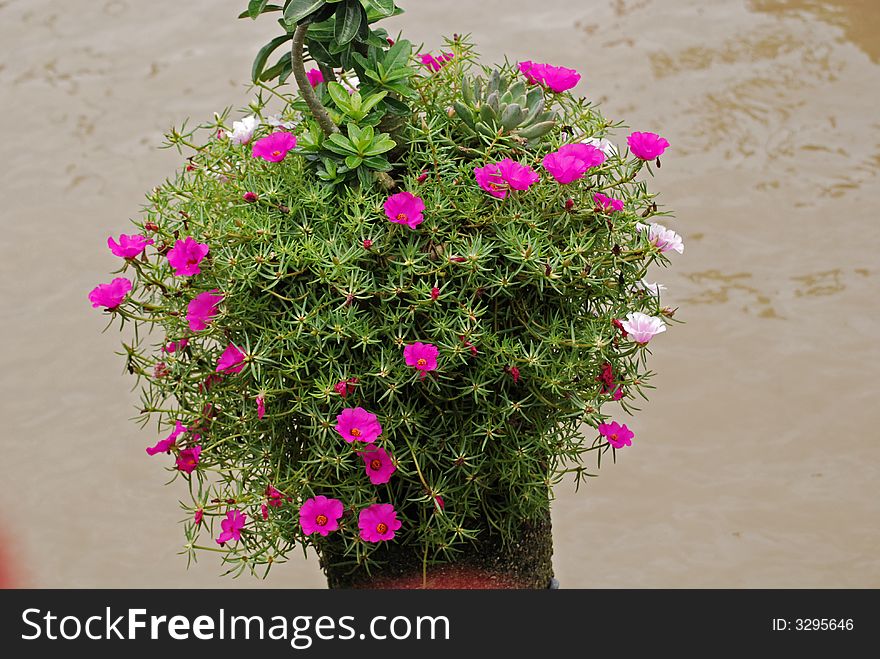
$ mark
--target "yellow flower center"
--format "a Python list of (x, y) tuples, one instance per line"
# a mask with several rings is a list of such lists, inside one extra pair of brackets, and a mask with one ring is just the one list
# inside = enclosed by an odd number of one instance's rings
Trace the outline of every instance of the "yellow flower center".
[(407, 220), (407, 215), (404, 213), (399, 213), (396, 215), (396, 219), (402, 222)]
[(276, 150), (272, 152), (272, 155), (275, 157), (279, 156), (281, 153), (281, 151), (280, 150)]
[(618, 437), (617, 433), (613, 433), (610, 435), (610, 439), (616, 441)]
[(427, 364), (427, 360), (423, 358), (419, 358), (417, 361), (417, 365), (420, 366), (424, 366)]
[(322, 514), (320, 514), (316, 516), (315, 521), (319, 526), (325, 526), (328, 522), (328, 517)]
[(350, 432), (351, 435), (355, 437), (359, 437), (363, 434), (362, 433), (358, 428), (352, 428)]
[(384, 534), (386, 533), (388, 529), (387, 525), (383, 523), (379, 523), (376, 528), (376, 529), (379, 534)]
[(381, 468), (382, 464), (381, 460), (377, 459), (373, 459), (370, 463), (370, 468), (374, 470), (378, 470)]

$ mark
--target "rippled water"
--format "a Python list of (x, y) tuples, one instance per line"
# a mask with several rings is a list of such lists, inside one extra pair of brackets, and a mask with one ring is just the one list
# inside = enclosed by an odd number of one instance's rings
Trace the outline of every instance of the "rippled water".
[[(669, 287), (665, 299), (687, 323), (656, 339), (657, 392), (632, 423), (636, 443), (577, 494), (563, 486), (554, 509), (557, 573), (565, 587), (880, 586), (880, 496), (880, 411), (877, 405), (878, 243), (876, 212), (880, 166), (880, 5), (872, 0), (617, 0), (600, 2), (503, 0), (428, 2), (404, 1), (407, 36), (436, 49), (442, 34), (473, 33), (487, 59), (527, 58), (576, 67), (584, 73), (581, 91), (636, 129), (660, 131), (673, 144), (654, 185), (678, 215), (672, 223), (688, 246), (669, 271), (653, 273)], [(142, 452), (154, 435), (128, 422), (136, 399), (98, 314), (91, 311), (84, 294), (115, 265), (101, 240), (137, 214), (144, 192), (180, 164), (174, 153), (154, 150), (164, 129), (188, 116), (198, 120), (227, 105), (243, 106), (252, 54), (275, 31), (271, 21), (235, 21), (245, 2), (108, 0), (76, 4), (76, 10), (45, 0), (0, 0), (0, 86), (4, 103), (0, 325), (0, 410), (3, 418), (0, 514), (4, 553), (11, 555), (18, 583), (41, 586), (229, 586), (210, 555), (189, 571), (176, 551), (181, 541), (176, 488), (163, 488), (165, 473)], [(323, 586), (316, 562), (297, 559), (270, 574), (269, 586)]]

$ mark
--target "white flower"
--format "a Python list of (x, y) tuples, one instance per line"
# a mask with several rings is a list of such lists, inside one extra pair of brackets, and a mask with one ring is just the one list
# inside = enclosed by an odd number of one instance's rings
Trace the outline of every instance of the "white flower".
[(621, 324), (632, 340), (639, 344), (644, 345), (648, 343), (652, 337), (666, 331), (666, 326), (660, 318), (649, 316), (640, 312), (630, 312)]
[(641, 223), (637, 223), (636, 227), (639, 232), (647, 231), (649, 241), (657, 247), (661, 253), (673, 250), (681, 254), (683, 253), (684, 249), (682, 238), (672, 230), (668, 229), (662, 225), (655, 223), (648, 225)]
[(650, 283), (643, 279), (636, 283), (641, 288), (646, 291), (650, 292), (653, 296), (659, 297), (661, 292), (662, 291), (666, 290), (666, 286), (659, 283)]
[(233, 130), (230, 136), (231, 142), (235, 144), (246, 144), (250, 142), (258, 125), (258, 120), (256, 116), (252, 115), (242, 119), (242, 121), (233, 121)]
[(604, 138), (590, 138), (583, 140), (584, 144), (590, 145), (602, 151), (608, 157), (616, 156), (618, 153), (616, 146), (611, 142)]

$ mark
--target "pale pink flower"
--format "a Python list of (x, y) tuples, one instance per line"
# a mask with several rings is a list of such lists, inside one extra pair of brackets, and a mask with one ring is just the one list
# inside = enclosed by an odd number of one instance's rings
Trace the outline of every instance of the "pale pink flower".
[(184, 240), (177, 240), (173, 248), (167, 252), (167, 260), (174, 270), (174, 276), (193, 276), (201, 273), (200, 264), (210, 250), (208, 244), (198, 243), (193, 237), (188, 237)]
[(248, 116), (239, 121), (233, 121), (233, 130), (229, 137), (232, 143), (244, 145), (250, 142), (258, 125), (258, 120), (256, 116)]
[(245, 367), (244, 361), (245, 355), (235, 344), (230, 344), (224, 351), (218, 361), (216, 368), (216, 372), (220, 373), (235, 374), (240, 373)]
[(639, 232), (647, 232), (649, 242), (657, 247), (660, 252), (675, 251), (682, 255), (684, 250), (683, 239), (675, 232), (657, 223), (646, 225), (642, 223), (638, 223), (636, 227)]
[(147, 246), (153, 244), (154, 240), (138, 234), (132, 235), (121, 234), (118, 243), (114, 240), (112, 236), (108, 238), (107, 244), (113, 254), (119, 257), (129, 259), (135, 258), (145, 250)]
[(382, 433), (382, 428), (376, 416), (360, 407), (344, 409), (337, 417), (336, 431), (349, 443), (360, 441), (372, 444)]
[(624, 424), (620, 424), (615, 421), (610, 423), (603, 423), (598, 425), (598, 430), (601, 436), (605, 437), (610, 445), (615, 449), (619, 449), (625, 446), (631, 446), (634, 433)]
[(422, 198), (409, 192), (400, 192), (388, 197), (384, 204), (384, 210), (387, 217), (391, 222), (405, 225), (412, 229), (424, 221), (423, 212), (425, 208), (425, 204)]
[(297, 143), (296, 137), (291, 133), (284, 131), (278, 131), (257, 140), (253, 145), (252, 150), (252, 157), (257, 158), (261, 158), (269, 162), (278, 162), (283, 161), (289, 151), (296, 147)]
[(365, 470), (372, 484), (377, 485), (387, 483), (390, 481), (391, 476), (396, 470), (391, 457), (382, 447), (371, 446), (359, 453), (365, 464)]
[(633, 132), (627, 139), (629, 147), (633, 154), (638, 158), (644, 160), (653, 160), (660, 157), (669, 146), (669, 142), (665, 139), (656, 134), (647, 132)]
[(108, 284), (102, 284), (93, 289), (89, 294), (88, 298), (92, 304), (93, 308), (103, 307), (109, 310), (114, 310), (120, 305), (126, 296), (132, 289), (132, 282), (126, 278), (115, 278)]
[(310, 85), (314, 88), (325, 81), (323, 74), (318, 68), (312, 68), (306, 74)]
[(176, 465), (179, 470), (188, 474), (195, 470), (199, 462), (200, 455), (202, 448), (199, 444), (190, 448), (184, 449), (179, 452), (176, 461)]
[(225, 297), (217, 292), (217, 288), (210, 291), (204, 292), (199, 294), (192, 300), (188, 304), (186, 319), (191, 330), (196, 331), (200, 331), (206, 329), (208, 325), (218, 313), (218, 307)]
[(246, 515), (238, 510), (232, 510), (227, 512), (226, 519), (221, 521), (221, 526), (222, 532), (215, 541), (222, 546), (232, 540), (239, 541), (242, 529), (246, 522)]
[(299, 512), (299, 520), (302, 531), (306, 535), (317, 533), (325, 537), (331, 532), (339, 529), (338, 519), (344, 514), (344, 507), (341, 501), (320, 495), (309, 499), (304, 502)]
[(399, 530), (402, 524), (397, 518), (396, 512), (391, 504), (373, 504), (360, 511), (358, 523), (360, 530), (361, 539), (373, 543), (390, 540), (395, 537), (395, 531)]
[(666, 331), (666, 326), (660, 318), (650, 316), (640, 312), (630, 312), (622, 323), (622, 327), (633, 341), (642, 345), (646, 344), (655, 336)]
[(169, 453), (176, 443), (177, 438), (188, 430), (178, 419), (175, 423), (175, 427), (169, 436), (161, 440), (155, 445), (151, 447), (147, 447), (146, 451), (148, 455), (155, 455), (159, 453)]

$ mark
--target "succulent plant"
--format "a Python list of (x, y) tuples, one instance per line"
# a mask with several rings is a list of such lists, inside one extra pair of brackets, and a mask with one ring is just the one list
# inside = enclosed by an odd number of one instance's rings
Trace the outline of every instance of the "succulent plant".
[(534, 146), (556, 126), (556, 112), (546, 109), (544, 90), (538, 85), (529, 86), (522, 80), (515, 80), (494, 69), (486, 82), (482, 77), (464, 78), (461, 89), (462, 98), (453, 103), (454, 111), (462, 120), (467, 133), (477, 137), (506, 141)]

